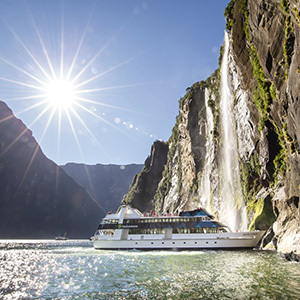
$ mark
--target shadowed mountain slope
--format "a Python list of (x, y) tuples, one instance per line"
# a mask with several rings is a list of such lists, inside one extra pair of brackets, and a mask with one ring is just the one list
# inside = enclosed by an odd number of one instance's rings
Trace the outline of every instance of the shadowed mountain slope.
[(0, 102), (0, 238), (52, 238), (60, 234), (65, 234), (69, 237), (76, 238), (87, 238), (92, 235), (104, 213), (94, 199), (62, 169), (44, 155), (29, 129), (18, 119), (14, 116), (12, 112), (4, 102)]

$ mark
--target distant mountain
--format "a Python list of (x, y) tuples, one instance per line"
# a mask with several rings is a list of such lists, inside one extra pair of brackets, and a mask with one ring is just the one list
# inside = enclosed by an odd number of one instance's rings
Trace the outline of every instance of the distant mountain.
[(0, 238), (52, 238), (60, 234), (65, 234), (69, 237), (76, 238), (87, 238), (92, 235), (104, 213), (94, 199), (62, 169), (44, 155), (29, 129), (18, 119), (14, 116), (12, 112), (4, 102), (0, 101)]
[(94, 165), (90, 165), (71, 163), (61, 166), (74, 180), (85, 188), (88, 192), (99, 204), (102, 207), (107, 211), (114, 211), (119, 207), (120, 203), (124, 196), (128, 191), (134, 176), (142, 171), (143, 165), (139, 164), (122, 165), (124, 166), (109, 164), (111, 165), (104, 165), (100, 164)]

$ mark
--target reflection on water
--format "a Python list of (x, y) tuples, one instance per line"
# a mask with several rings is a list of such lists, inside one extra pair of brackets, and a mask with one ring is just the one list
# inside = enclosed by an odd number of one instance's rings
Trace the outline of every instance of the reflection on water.
[(151, 299), (300, 299), (300, 265), (296, 263), (290, 263), (283, 260), (275, 253), (260, 251), (214, 251), (174, 252), (104, 251), (94, 250), (91, 243), (86, 241), (5, 241), (0, 242), (0, 299)]

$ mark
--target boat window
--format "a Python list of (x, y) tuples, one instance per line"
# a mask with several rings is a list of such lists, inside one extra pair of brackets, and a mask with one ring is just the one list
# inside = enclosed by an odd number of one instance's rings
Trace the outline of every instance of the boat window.
[(118, 219), (105, 219), (100, 223), (105, 224), (114, 224), (118, 223)]
[(133, 228), (129, 229), (129, 234), (138, 234), (142, 235), (147, 234), (145, 235), (150, 234), (163, 234), (163, 229), (156, 228), (154, 229), (150, 229), (136, 228)]
[(114, 235), (114, 230), (100, 230), (97, 232), (101, 235)]

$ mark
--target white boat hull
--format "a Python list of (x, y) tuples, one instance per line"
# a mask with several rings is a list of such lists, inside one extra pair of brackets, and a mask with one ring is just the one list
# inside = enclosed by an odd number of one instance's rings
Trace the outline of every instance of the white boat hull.
[(99, 249), (114, 250), (121, 249), (126, 250), (130, 249), (145, 250), (165, 250), (169, 249), (180, 250), (189, 249), (193, 250), (202, 249), (237, 249), (254, 248), (261, 238), (264, 232), (262, 231), (256, 231), (252, 232), (223, 233), (195, 234), (173, 234), (172, 239), (164, 239), (162, 235), (157, 237), (129, 235), (126, 240), (109, 238), (104, 238), (96, 235), (94, 238), (94, 248)]

